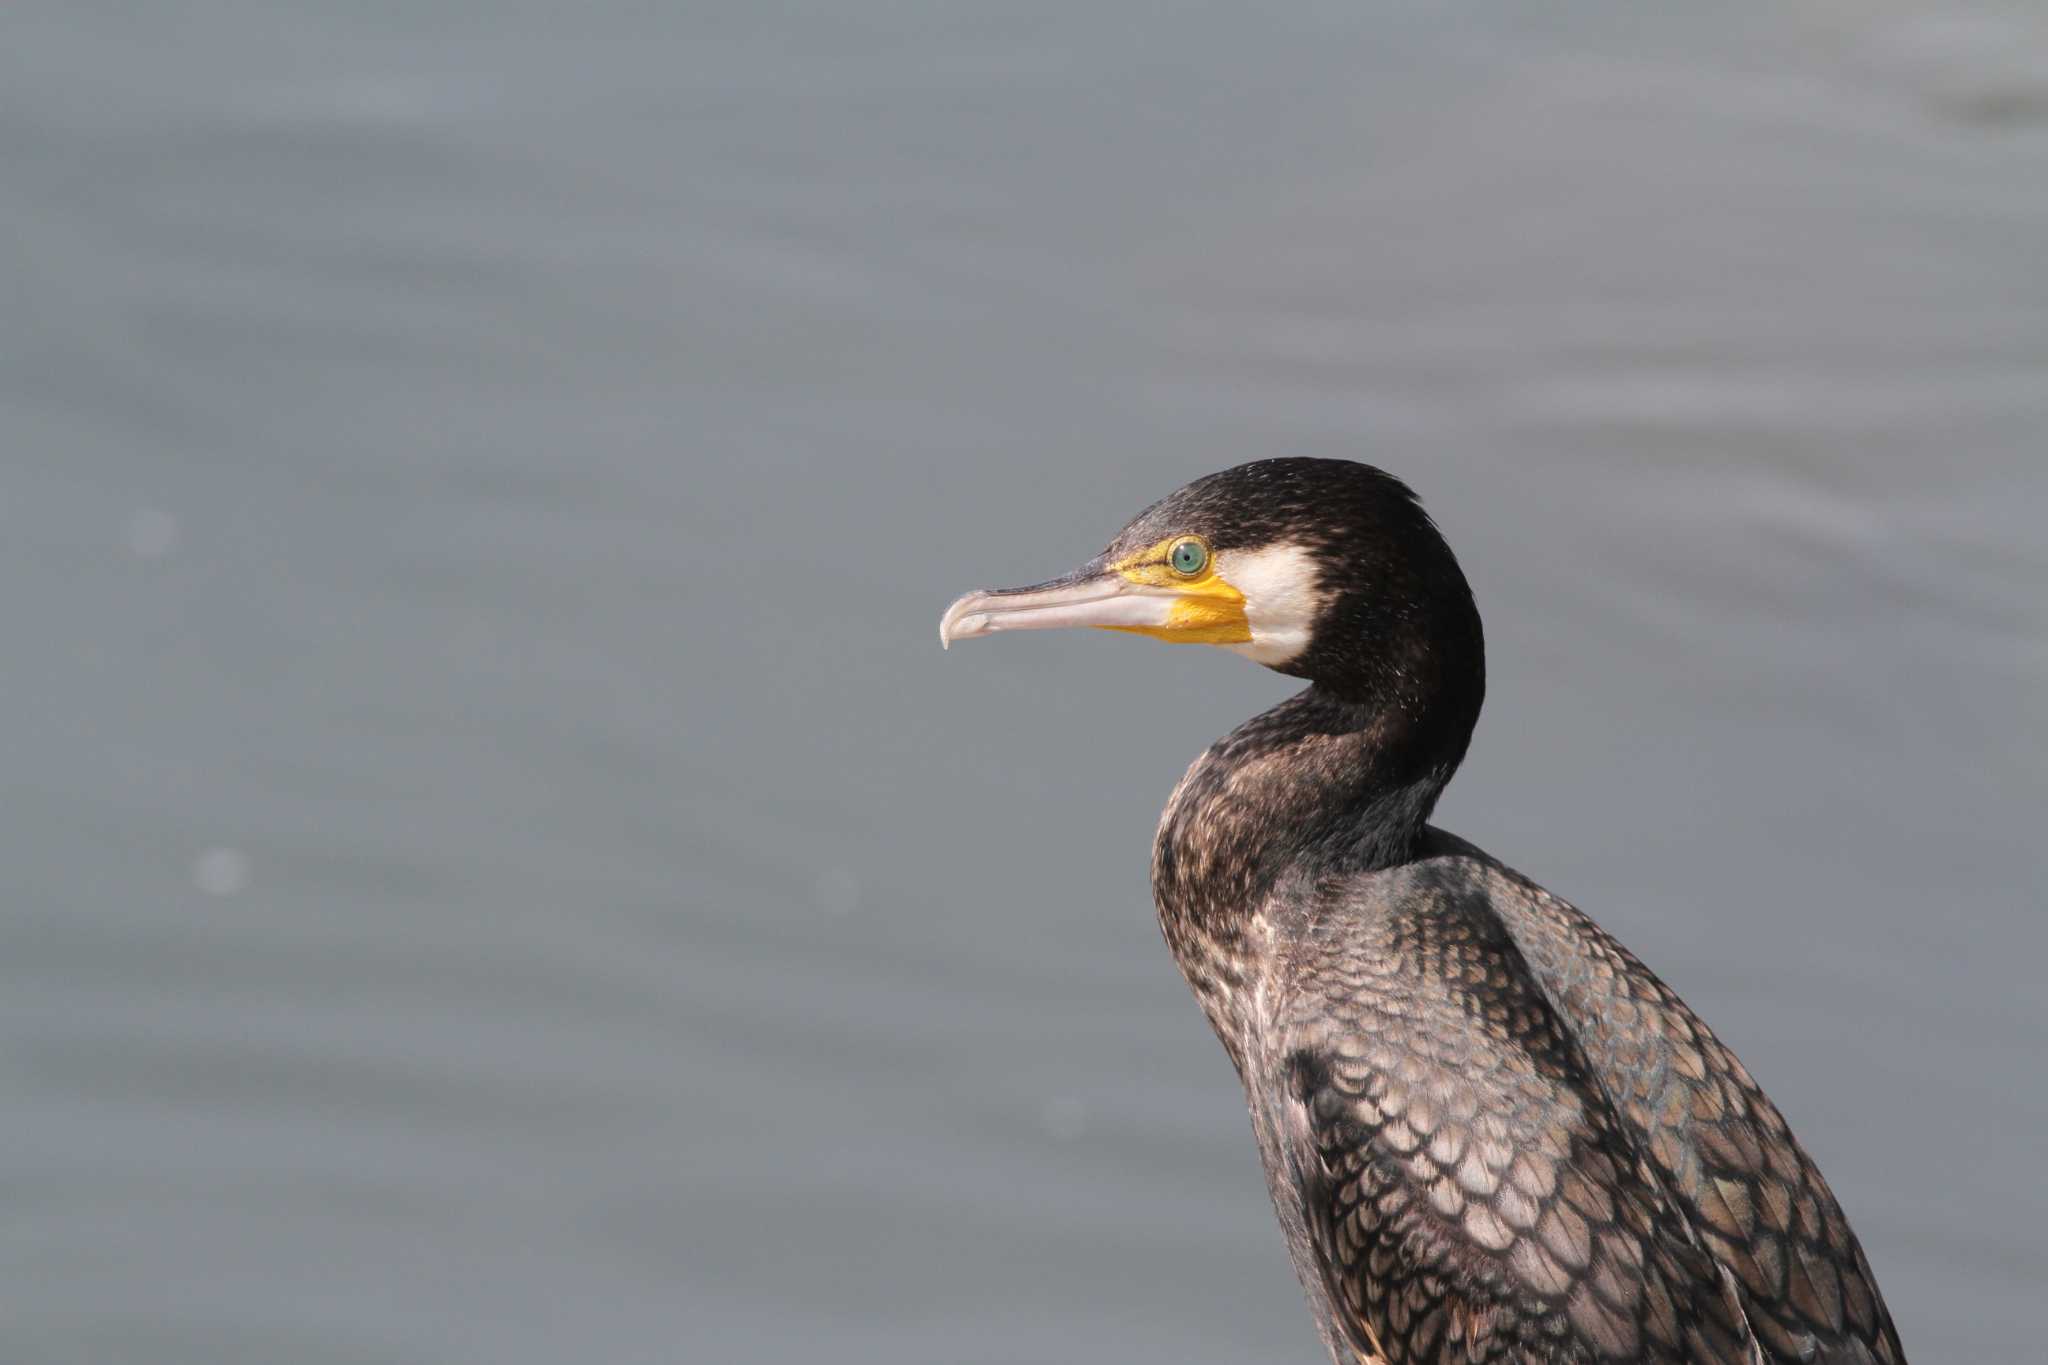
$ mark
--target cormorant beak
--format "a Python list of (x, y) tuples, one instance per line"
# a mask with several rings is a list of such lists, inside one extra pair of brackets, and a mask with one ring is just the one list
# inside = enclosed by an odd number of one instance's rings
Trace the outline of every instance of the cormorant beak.
[(1060, 578), (1029, 587), (975, 591), (956, 600), (941, 619), (941, 645), (1007, 631), (1091, 627), (1142, 634), (1176, 643), (1236, 644), (1252, 639), (1244, 610), (1244, 596), (1213, 570), (1182, 580), (1164, 568), (1165, 543), (1113, 562), (1105, 555)]

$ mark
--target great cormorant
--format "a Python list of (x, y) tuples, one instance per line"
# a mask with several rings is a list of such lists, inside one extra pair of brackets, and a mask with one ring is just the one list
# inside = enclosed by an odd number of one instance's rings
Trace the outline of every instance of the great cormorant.
[(1904, 1362), (1901, 1345), (1863, 1252), (1820, 1172), (1739, 1060), (1666, 984), (1580, 911), (1427, 819), (1467, 748), (1485, 692), (1481, 622), (1462, 570), (1409, 487), (1378, 469), (1349, 461), (1276, 458), (1201, 478), (1136, 516), (1101, 554), (1070, 574), (1034, 587), (968, 593), (944, 614), (942, 643), (1028, 628), (1092, 626), (1227, 648), (1310, 685), (1208, 748), (1169, 799), (1153, 849), (1152, 882), (1163, 936), (1242, 1079), (1278, 1219), (1334, 1362)]

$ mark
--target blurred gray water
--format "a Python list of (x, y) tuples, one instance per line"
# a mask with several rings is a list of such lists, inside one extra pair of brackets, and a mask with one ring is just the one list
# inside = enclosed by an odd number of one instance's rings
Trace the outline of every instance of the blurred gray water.
[(1462, 554), (1489, 621), (1492, 699), (1442, 821), (1586, 906), (1665, 974), (1749, 1061), (1831, 1175), (1919, 1360), (2036, 1360), (2048, 1206), (2042, 824), (2048, 777), (2048, 25), (2034, 4), (1755, 3), (1660, 18), (1632, 6), (964, 4), (90, 4), (13, 4), (0, 50), (0, 618), (6, 625), (0, 984), (0, 1360), (11, 1362), (1313, 1362), (1318, 1350), (1271, 1220), (1235, 1081), (1155, 936), (1145, 866), (1156, 810), (1192, 755), (1291, 684), (1223, 655), (1100, 636), (1003, 640), (941, 656), (934, 625), (954, 592), (1065, 569), (1144, 503), (1206, 470), (1274, 453), (1362, 456), (1414, 481)]

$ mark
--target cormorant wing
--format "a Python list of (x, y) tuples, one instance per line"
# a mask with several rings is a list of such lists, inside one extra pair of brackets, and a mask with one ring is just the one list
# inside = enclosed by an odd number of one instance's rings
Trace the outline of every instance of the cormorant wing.
[(1488, 905), (1507, 927), (1544, 994), (1568, 1023), (1582, 1055), (1635, 1145), (1685, 1214), (1697, 1242), (1736, 1278), (1746, 1313), (1770, 1359), (1828, 1365), (1905, 1365), (1902, 1348), (1866, 1257), (1825, 1180), (1774, 1105), (1737, 1058), (1664, 982), (1582, 912), (1452, 836), (1432, 830), (1436, 866), (1468, 883), (1467, 895)]
[(1756, 1365), (1764, 1359), (1736, 1301), (1732, 1280), (1694, 1243), (1683, 1216), (1649, 1170), (1501, 921), (1482, 897), (1424, 863), (1275, 890), (1259, 916), (1270, 947), (1256, 989), (1265, 1056), (1245, 1059), (1248, 1089), (1281, 1216), (1305, 1282), (1325, 1287), (1324, 1336), (1367, 1360), (1570, 1360)]

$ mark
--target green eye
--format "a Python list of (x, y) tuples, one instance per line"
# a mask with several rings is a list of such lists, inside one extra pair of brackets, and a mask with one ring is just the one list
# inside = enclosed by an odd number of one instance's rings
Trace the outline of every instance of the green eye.
[(1209, 560), (1209, 550), (1205, 543), (1197, 537), (1185, 537), (1175, 542), (1168, 553), (1168, 562), (1174, 572), (1187, 577), (1197, 576), (1207, 567)]

